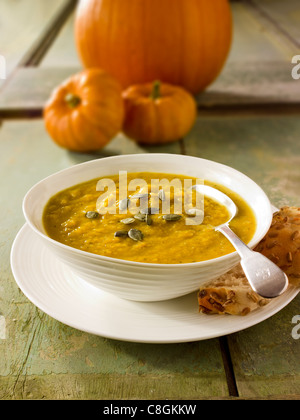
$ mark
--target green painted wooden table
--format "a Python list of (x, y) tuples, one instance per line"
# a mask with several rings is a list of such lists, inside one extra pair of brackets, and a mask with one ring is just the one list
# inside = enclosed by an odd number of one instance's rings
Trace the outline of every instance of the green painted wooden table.
[[(104, 149), (94, 154), (75, 154), (58, 148), (46, 133), (41, 115), (43, 104), (56, 84), (80, 68), (73, 40), (74, 1), (54, 1), (51, 9), (47, 1), (40, 1), (42, 10), (30, 19), (19, 19), (29, 37), (6, 46), (7, 57), (11, 57), (9, 76), (0, 92), (0, 116), (2, 120), (0, 131), (0, 201), (2, 213), (0, 226), (0, 399), (113, 399), (300, 399), (300, 341), (297, 334), (292, 334), (294, 317), (300, 314), (300, 295), (280, 312), (260, 324), (231, 335), (209, 340), (182, 344), (139, 344), (107, 339), (73, 329), (53, 319), (34, 306), (19, 289), (12, 275), (9, 260), (11, 246), (17, 233), (24, 223), (21, 206), (24, 195), (31, 186), (43, 178), (61, 169), (92, 159), (121, 154), (158, 152), (186, 154), (214, 160), (234, 167), (252, 178), (266, 191), (274, 205), (300, 205), (300, 82), (291, 78), (291, 57), (299, 53), (299, 31), (300, 7), (296, 1), (261, 1), (232, 2), (235, 31), (233, 48), (227, 64), (219, 79), (204, 93), (198, 97), (199, 113), (195, 126), (184, 140), (162, 148), (142, 148), (120, 134)], [(23, 16), (20, 7), (30, 7), (34, 0), (25, 0), (14, 6), (16, 15)], [(8, 28), (1, 29), (6, 35), (10, 39)]]

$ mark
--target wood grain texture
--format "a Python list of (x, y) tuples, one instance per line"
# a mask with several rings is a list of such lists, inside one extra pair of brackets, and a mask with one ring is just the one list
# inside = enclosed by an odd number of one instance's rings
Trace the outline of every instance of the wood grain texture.
[[(53, 0), (50, 2), (47, 0), (40, 0), (37, 2), (34, 0), (24, 0), (16, 2), (1, 0), (0, 5), (1, 14), (0, 17), (0, 54), (5, 57), (7, 78), (11, 75), (13, 71), (25, 58), (29, 53), (32, 48), (38, 41), (47, 27), (67, 2), (67, 0)], [(5, 82), (0, 80), (0, 87)]]
[(279, 399), (285, 396), (294, 399), (300, 399), (300, 367), (299, 363), (300, 351), (300, 341), (292, 337), (292, 329), (296, 326), (292, 322), (293, 316), (299, 315), (300, 299), (299, 294), (285, 309), (262, 323), (256, 326), (229, 337), (229, 344), (235, 375), (240, 397), (253, 398), (258, 397), (268, 399)]
[[(275, 26), (253, 7), (250, 0), (243, 0), (237, 3), (232, 3), (232, 7), (234, 27), (234, 36), (232, 48), (228, 62), (256, 61), (265, 62), (282, 59), (284, 60), (289, 59), (294, 53), (295, 46), (291, 41), (282, 35)], [(258, 0), (259, 5), (264, 4), (266, 0)], [(270, 0), (269, 3), (272, 4), (274, 0)], [(283, 3), (289, 3), (290, 0), (288, 0)], [(275, 0), (278, 4), (280, 1)]]
[[(277, 61), (267, 63), (255, 62), (229, 63), (220, 78), (210, 87), (197, 97), (198, 109), (203, 110), (221, 112), (225, 110), (243, 109), (264, 111), (269, 108), (289, 106), (291, 109), (300, 110), (300, 82), (291, 77), (292, 64), (289, 62)], [(53, 89), (67, 78), (81, 70), (81, 67), (69, 67), (31, 67), (18, 69), (13, 77), (1, 92), (0, 99), (0, 118), (13, 117), (41, 117), (43, 108)]]
[(70, 15), (70, 16), (54, 42), (49, 50), (41, 62), (39, 67), (45, 68), (50, 67), (54, 68), (66, 67), (81, 68), (82, 66), (78, 54), (75, 43), (74, 30), (75, 12)]
[(186, 154), (214, 160), (236, 168), (247, 175), (255, 181), (265, 190), (273, 204), (277, 206), (288, 205), (299, 205), (300, 174), (299, 170), (300, 160), (300, 144), (298, 138), (300, 127), (300, 121), (298, 116), (251, 116), (226, 117), (214, 116), (198, 117), (195, 127), (185, 139), (184, 144)]
[(296, 0), (290, 0), (283, 2), (280, 0), (266, 0), (262, 1), (256, 0), (248, 0), (248, 2), (257, 12), (263, 19), (267, 21), (276, 28), (277, 32), (279, 33), (289, 41), (293, 43), (296, 48), (300, 48), (300, 3)]

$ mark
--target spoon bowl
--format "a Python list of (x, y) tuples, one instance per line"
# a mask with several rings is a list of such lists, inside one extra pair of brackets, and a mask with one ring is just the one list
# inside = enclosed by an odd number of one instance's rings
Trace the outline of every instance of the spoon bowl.
[(277, 265), (261, 254), (252, 250), (230, 229), (229, 224), (236, 215), (238, 210), (235, 204), (227, 195), (216, 189), (205, 185), (199, 185), (199, 184), (192, 187), (196, 191), (218, 202), (227, 208), (230, 214), (229, 220), (225, 223), (216, 227), (215, 230), (222, 233), (232, 244), (241, 257), (241, 261), (240, 262), (246, 276), (253, 290), (261, 296), (265, 298), (273, 298), (282, 294), (288, 288), (288, 279), (286, 275)]
[(236, 215), (238, 211), (237, 207), (230, 197), (218, 190), (210, 186), (197, 184), (197, 185), (192, 186), (191, 189), (192, 189), (203, 195), (208, 197), (218, 202), (222, 205), (226, 207), (230, 214), (230, 218), (229, 219), (226, 223), (228, 224)]

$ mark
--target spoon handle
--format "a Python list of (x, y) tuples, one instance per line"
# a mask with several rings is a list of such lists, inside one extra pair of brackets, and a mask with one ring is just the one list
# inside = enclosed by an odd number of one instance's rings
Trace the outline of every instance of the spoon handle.
[(229, 224), (224, 224), (217, 227), (216, 230), (217, 231), (221, 232), (232, 244), (236, 249), (236, 250), (242, 258), (245, 258), (250, 255), (253, 251), (235, 234), (228, 225)]
[(241, 257), (241, 265), (248, 280), (253, 290), (265, 298), (273, 298), (282, 294), (288, 288), (288, 279), (284, 272), (275, 264), (263, 255), (250, 249), (229, 227), (227, 224), (218, 227), (216, 230), (222, 232), (232, 244), (234, 246)]

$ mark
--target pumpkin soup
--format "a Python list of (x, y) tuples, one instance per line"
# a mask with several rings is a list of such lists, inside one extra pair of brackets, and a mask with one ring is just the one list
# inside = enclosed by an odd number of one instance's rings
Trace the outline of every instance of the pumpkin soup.
[[(118, 175), (88, 181), (60, 192), (51, 198), (45, 208), (43, 218), (45, 230), (49, 237), (69, 246), (88, 252), (119, 259), (141, 262), (164, 264), (177, 264), (199, 262), (222, 256), (234, 251), (233, 245), (220, 233), (213, 228), (229, 220), (229, 212), (223, 205), (207, 197), (198, 197), (195, 191), (187, 197), (187, 188), (176, 189), (173, 180), (183, 186), (187, 180), (194, 184), (200, 180), (188, 176), (146, 172), (144, 173), (127, 173), (127, 187), (138, 180), (136, 190), (126, 189), (127, 196), (121, 195), (121, 183)], [(235, 203), (238, 209), (237, 216), (229, 223), (232, 230), (247, 244), (254, 235), (256, 225), (255, 216), (249, 205), (237, 194), (222, 186), (204, 180), (203, 183), (218, 189), (229, 196)], [(166, 180), (172, 188), (157, 188), (153, 191), (153, 180)], [(114, 190), (98, 186), (105, 180), (116, 186)]]

